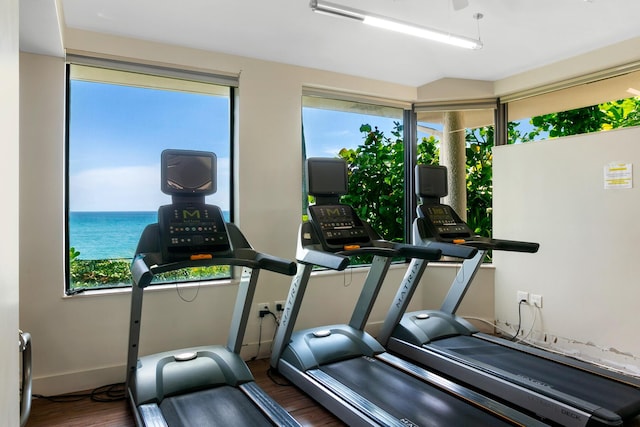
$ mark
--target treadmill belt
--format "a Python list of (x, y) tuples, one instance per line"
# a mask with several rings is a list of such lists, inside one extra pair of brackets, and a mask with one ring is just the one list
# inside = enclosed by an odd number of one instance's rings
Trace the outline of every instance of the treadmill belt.
[(160, 408), (167, 422), (170, 427), (212, 427), (217, 426), (221, 427), (238, 426), (273, 426), (270, 422), (242, 391), (234, 387), (228, 386), (219, 387), (166, 398), (160, 403)]
[(321, 370), (381, 408), (409, 425), (414, 425), (422, 427), (455, 426), (488, 426), (495, 427), (512, 425), (507, 422), (469, 404), (439, 389), (429, 385), (378, 360), (366, 357), (359, 357), (353, 359), (342, 361), (327, 365), (321, 366)]
[(616, 413), (623, 418), (627, 418), (640, 412), (640, 389), (604, 378), (593, 374), (520, 351), (515, 350), (471, 336), (457, 336), (434, 341), (427, 345), (445, 351), (472, 363), (474, 360), (517, 376), (524, 381), (543, 386), (562, 392), (607, 409)]

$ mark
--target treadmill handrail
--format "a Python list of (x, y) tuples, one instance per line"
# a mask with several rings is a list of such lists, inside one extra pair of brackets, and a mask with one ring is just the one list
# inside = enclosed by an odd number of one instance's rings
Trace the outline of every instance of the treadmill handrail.
[(474, 257), (478, 253), (478, 248), (469, 245), (456, 243), (450, 243), (438, 241), (429, 240), (425, 240), (421, 245), (429, 248), (441, 250), (442, 256), (461, 258), (464, 259), (469, 259)]
[[(290, 276), (294, 275), (297, 269), (296, 262), (257, 251), (252, 248), (237, 227), (231, 223), (227, 223), (226, 226), (229, 232), (229, 236), (232, 242), (232, 257), (225, 252), (227, 256), (219, 257), (212, 256), (205, 259), (194, 259), (163, 263), (161, 252), (157, 251), (136, 254), (130, 268), (134, 284), (141, 288), (148, 287), (155, 274), (191, 267), (204, 267), (218, 265), (226, 265), (246, 267), (254, 269), (263, 269)], [(145, 229), (144, 234), (156, 234), (159, 228), (150, 226)], [(160, 242), (152, 238), (151, 241)]]
[(408, 258), (417, 258), (427, 260), (437, 260), (441, 258), (442, 254), (442, 250), (437, 248), (429, 247), (425, 247), (416, 245), (400, 243), (394, 243), (392, 249), (397, 252), (395, 256), (402, 256)]
[(297, 268), (296, 263), (287, 259), (282, 258), (274, 256), (264, 253), (256, 252), (256, 261), (258, 262), (259, 268), (270, 271), (278, 273), (285, 275), (292, 276), (295, 274)]
[[(458, 215), (451, 206), (439, 202), (437, 203), (423, 204), (418, 206), (416, 210), (417, 214), (417, 218), (414, 222), (414, 241), (425, 243), (429, 241), (439, 241), (439, 242), (460, 244), (477, 248), (483, 250), (494, 250), (518, 252), (535, 253), (539, 250), (539, 243), (504, 239), (491, 238), (478, 235), (474, 235), (467, 225)], [(456, 230), (456, 236), (444, 237), (437, 229), (436, 225), (431, 222), (425, 210), (433, 206), (445, 209), (451, 214), (450, 220), (453, 223), (445, 225), (455, 225), (464, 230)]]
[(394, 243), (382, 240), (372, 242), (373, 246), (368, 246), (336, 252), (336, 254), (347, 256), (370, 255), (380, 256), (386, 258), (400, 257), (409, 258), (416, 258), (430, 260), (436, 260), (440, 259), (442, 254), (441, 250), (416, 246), (413, 245)]
[(248, 267), (254, 269), (263, 269), (290, 276), (295, 275), (296, 266), (295, 262), (266, 254), (250, 250), (244, 250), (235, 252), (236, 257), (213, 258), (208, 260), (192, 260), (168, 263), (159, 265), (155, 264), (149, 265), (150, 262), (154, 262), (153, 254), (138, 254), (134, 259), (131, 268), (132, 275), (136, 286), (143, 288), (148, 286), (155, 275), (162, 273), (190, 267), (204, 267), (218, 265), (227, 265), (244, 267)]
[(349, 264), (349, 258), (354, 256), (363, 255), (371, 255), (380, 256), (386, 258), (400, 257), (407, 258), (416, 258), (428, 260), (437, 260), (441, 258), (442, 254), (442, 250), (429, 247), (423, 247), (406, 244), (394, 243), (386, 241), (374, 241), (372, 246), (366, 246), (337, 252), (333, 253), (318, 249), (313, 249), (306, 247), (300, 247), (297, 252), (296, 257), (299, 263), (310, 264), (338, 271), (344, 270)]
[(474, 236), (467, 239), (460, 239), (459, 243), (463, 245), (471, 246), (479, 249), (529, 253), (536, 253), (540, 247), (539, 243), (513, 240), (489, 238), (480, 236)]
[(302, 264), (313, 265), (338, 271), (344, 270), (349, 264), (349, 257), (343, 255), (325, 252), (320, 250), (300, 247), (296, 254), (296, 259)]

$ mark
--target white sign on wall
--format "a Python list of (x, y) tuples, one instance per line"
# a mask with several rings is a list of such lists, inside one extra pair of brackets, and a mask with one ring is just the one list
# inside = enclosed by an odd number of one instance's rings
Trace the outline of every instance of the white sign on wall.
[(612, 162), (604, 166), (604, 189), (621, 189), (632, 188), (633, 182), (632, 164), (628, 163)]

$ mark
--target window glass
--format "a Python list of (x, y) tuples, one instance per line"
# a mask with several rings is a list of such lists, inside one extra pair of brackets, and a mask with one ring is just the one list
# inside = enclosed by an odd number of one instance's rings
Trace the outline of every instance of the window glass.
[[(306, 96), (303, 99), (303, 153), (305, 157), (339, 157), (346, 160), (349, 170), (349, 195), (342, 197), (342, 202), (353, 206), (361, 218), (368, 221), (381, 236), (387, 240), (404, 241), (404, 215), (403, 211), (404, 179), (403, 109), (389, 106)], [(307, 195), (303, 193), (303, 215), (306, 214)], [(365, 259), (352, 260), (352, 264), (367, 263)]]
[(640, 70), (620, 75), (573, 85), (567, 83), (568, 87), (545, 91), (540, 94), (531, 96), (522, 95), (517, 99), (508, 99), (509, 133), (508, 142), (513, 144), (587, 133), (605, 131), (616, 128), (640, 125)]
[(515, 144), (575, 135), (611, 130), (616, 128), (638, 126), (640, 125), (640, 96), (630, 97), (600, 104), (587, 106), (570, 110), (541, 115), (509, 123), (509, 143)]
[[(490, 236), (492, 231), (492, 149), (494, 143), (494, 108), (479, 108), (467, 110), (463, 106), (453, 111), (440, 111), (435, 107), (431, 107), (429, 111), (418, 112), (417, 117), (418, 143), (417, 164), (441, 164), (447, 166), (445, 158), (453, 159), (457, 156), (463, 156), (466, 167), (464, 181), (456, 185), (452, 180), (452, 172), (449, 170), (449, 195), (443, 199), (443, 203), (450, 204), (477, 235)], [(464, 148), (459, 150), (452, 148), (459, 134), (464, 134)]]
[[(67, 230), (68, 268), (67, 292), (72, 293), (87, 289), (130, 285), (129, 265), (133, 257), (139, 237), (146, 225), (157, 222), (157, 210), (159, 206), (171, 203), (171, 197), (160, 191), (160, 153), (168, 148), (213, 151), (217, 157), (217, 192), (206, 199), (207, 203), (221, 206), (227, 221), (232, 219), (230, 198), (232, 181), (230, 165), (231, 147), (230, 87), (172, 78), (70, 64), (68, 73), (67, 170)], [(214, 267), (195, 271), (184, 271), (162, 279), (168, 281), (229, 277), (229, 267)]]

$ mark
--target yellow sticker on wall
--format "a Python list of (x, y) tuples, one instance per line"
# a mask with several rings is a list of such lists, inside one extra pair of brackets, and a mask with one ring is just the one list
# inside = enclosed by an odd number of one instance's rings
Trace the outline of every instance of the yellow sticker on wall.
[(604, 189), (625, 189), (633, 187), (633, 181), (632, 164), (613, 162), (604, 166)]

